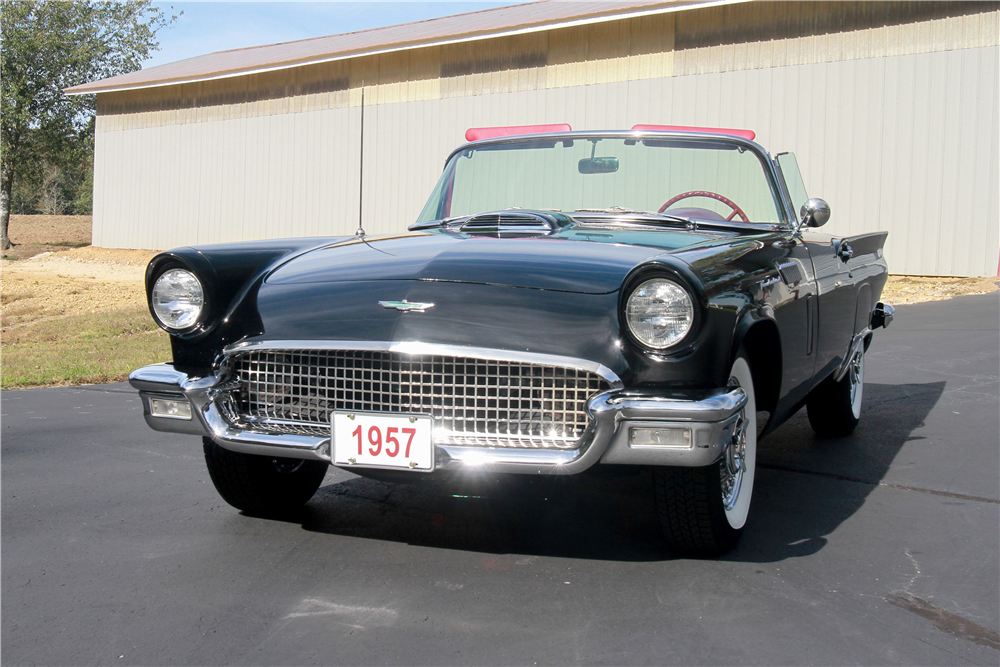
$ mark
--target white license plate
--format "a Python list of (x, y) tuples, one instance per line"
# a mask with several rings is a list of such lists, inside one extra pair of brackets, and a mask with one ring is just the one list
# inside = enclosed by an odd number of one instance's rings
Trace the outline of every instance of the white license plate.
[(361, 412), (334, 412), (331, 419), (332, 427), (333, 461), (336, 465), (411, 470), (430, 473), (434, 468), (434, 451), (432, 435), (433, 421), (430, 415), (405, 415), (389, 413)]

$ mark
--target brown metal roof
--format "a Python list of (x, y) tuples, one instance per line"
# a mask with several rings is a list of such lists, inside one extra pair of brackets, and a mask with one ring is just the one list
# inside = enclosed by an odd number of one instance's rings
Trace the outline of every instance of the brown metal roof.
[(566, 2), (543, 0), (539, 2), (497, 8), (356, 32), (211, 53), (65, 89), (69, 95), (115, 91), (209, 80), (386, 52), (563, 27), (574, 25), (730, 3), (738, 0), (634, 0), (630, 2)]

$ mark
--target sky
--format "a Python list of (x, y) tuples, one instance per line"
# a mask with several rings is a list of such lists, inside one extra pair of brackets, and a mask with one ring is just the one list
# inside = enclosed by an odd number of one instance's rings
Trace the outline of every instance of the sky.
[(143, 69), (213, 52), (343, 33), (516, 4), (516, 0), (488, 2), (456, 1), (439, 2), (400, 1), (392, 2), (329, 2), (317, 1), (295, 2), (153, 2), (168, 16), (179, 15), (177, 21), (156, 35), (161, 48), (143, 63)]

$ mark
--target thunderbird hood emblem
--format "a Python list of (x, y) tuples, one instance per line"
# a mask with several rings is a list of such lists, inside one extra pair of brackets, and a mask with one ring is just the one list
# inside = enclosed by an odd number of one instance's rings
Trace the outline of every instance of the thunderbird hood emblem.
[(418, 312), (423, 312), (428, 309), (434, 307), (435, 303), (429, 303), (409, 302), (405, 299), (401, 301), (380, 301), (379, 303), (383, 308), (390, 309), (395, 309), (402, 312), (407, 312), (411, 311)]

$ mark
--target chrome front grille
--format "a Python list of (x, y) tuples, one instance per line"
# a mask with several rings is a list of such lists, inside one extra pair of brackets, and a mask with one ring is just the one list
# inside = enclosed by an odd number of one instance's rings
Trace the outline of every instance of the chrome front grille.
[(238, 353), (230, 359), (240, 386), (235, 395), (241, 425), (266, 432), (329, 436), (331, 410), (432, 414), (435, 444), (505, 447), (575, 449), (589, 424), (585, 409), (589, 397), (610, 387), (600, 375), (588, 371), (536, 364), (436, 355), (414, 355), (397, 352), (346, 350), (270, 350)]

